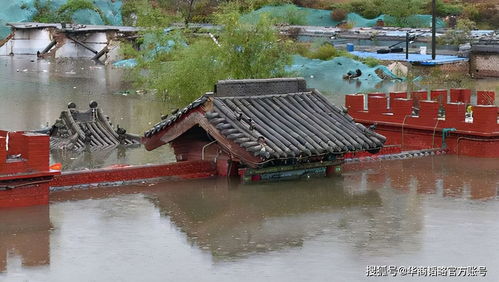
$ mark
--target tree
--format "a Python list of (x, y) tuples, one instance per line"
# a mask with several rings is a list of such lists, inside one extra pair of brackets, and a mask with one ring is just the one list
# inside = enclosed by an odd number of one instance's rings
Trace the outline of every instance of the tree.
[[(109, 21), (102, 11), (94, 3), (89, 0), (69, 0), (64, 4), (57, 9), (54, 7), (53, 2), (49, 1), (44, 2), (40, 0), (34, 0), (34, 7), (36, 11), (32, 18), (33, 21), (38, 22), (47, 22), (51, 23), (56, 22), (73, 22), (72, 18), (74, 13), (80, 10), (86, 10), (86, 9), (94, 11), (98, 14), (102, 20), (104, 24), (109, 24)], [(23, 7), (27, 7), (26, 5)]]
[[(212, 90), (213, 86), (218, 80), (227, 79), (260, 78), (280, 77), (286, 75), (285, 67), (291, 62), (290, 47), (288, 43), (279, 37), (278, 33), (269, 19), (264, 16), (255, 24), (241, 23), (238, 4), (230, 3), (220, 8), (220, 12), (215, 15), (214, 19), (216, 23), (222, 25), (223, 29), (218, 34), (218, 41), (207, 37), (201, 38), (192, 36), (188, 33), (179, 35), (180, 31), (173, 31), (167, 36), (176, 36), (177, 42), (182, 35), (189, 45), (176, 44), (174, 48), (166, 54), (156, 56), (151, 60), (141, 59), (136, 71), (138, 83), (143, 87), (156, 90), (163, 97), (178, 104), (184, 104), (191, 101), (206, 92)], [(147, 51), (142, 49), (141, 54), (142, 58), (146, 57)], [(139, 75), (140, 71), (145, 70), (146, 75)]]
[(407, 26), (416, 25), (419, 23), (409, 23), (409, 16), (421, 14), (423, 10), (423, 2), (420, 0), (393, 0), (391, 1), (385, 1), (382, 8), (385, 14), (393, 17), (393, 21), (390, 24), (397, 26), (405, 27)]

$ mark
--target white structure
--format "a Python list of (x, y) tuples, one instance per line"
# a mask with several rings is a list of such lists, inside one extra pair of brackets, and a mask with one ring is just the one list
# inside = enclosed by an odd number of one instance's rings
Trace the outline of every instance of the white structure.
[(114, 26), (82, 25), (70, 25), (35, 23), (9, 23), (12, 29), (12, 33), (0, 47), (0, 55), (6, 56), (11, 55), (30, 55), (53, 56), (57, 58), (97, 58), (101, 57), (105, 60), (118, 55), (118, 51), (119, 45), (116, 40), (125, 39), (136, 34), (138, 29), (134, 27)]

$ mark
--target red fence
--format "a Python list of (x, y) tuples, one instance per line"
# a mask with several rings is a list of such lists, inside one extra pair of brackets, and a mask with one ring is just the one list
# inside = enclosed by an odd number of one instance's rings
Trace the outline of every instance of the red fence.
[(187, 161), (157, 165), (147, 165), (123, 167), (117, 167), (105, 169), (98, 169), (86, 171), (80, 171), (66, 172), (54, 178), (50, 186), (53, 187), (67, 187), (84, 185), (88, 184), (103, 185), (107, 183), (120, 182), (129, 182), (129, 181), (168, 177), (185, 179), (188, 178), (195, 178), (208, 177), (217, 175), (216, 167), (214, 163), (210, 161)]
[[(451, 153), (482, 157), (499, 157), (499, 137), (498, 108), (495, 104), (495, 93), (491, 91), (476, 91), (476, 104), (471, 105), (472, 91), (468, 89), (452, 89), (448, 90), (417, 91), (410, 93), (402, 92), (359, 94), (345, 95), (347, 111), (356, 121), (366, 125), (377, 124), (377, 132), (387, 137), (386, 145), (400, 145), (403, 150), (438, 148), (442, 146), (442, 131), (446, 128), (457, 129), (447, 136), (445, 144)], [(472, 111), (467, 116), (467, 109)]]
[[(402, 124), (406, 127), (423, 129), (440, 130), (444, 128), (453, 128), (462, 133), (471, 133), (478, 136), (499, 136), (498, 113), (498, 109), (495, 104), (495, 93), (491, 91), (477, 91), (477, 104), (472, 106), (472, 119), (464, 117), (471, 100), (471, 89), (452, 89), (448, 92), (444, 90), (420, 91), (409, 93), (405, 92), (373, 93), (367, 95), (361, 94), (346, 95), (346, 106), (350, 115), (358, 121), (367, 123), (380, 122)], [(439, 118), (438, 114), (440, 110), (444, 110), (446, 115)], [(411, 114), (416, 110), (417, 114)]]

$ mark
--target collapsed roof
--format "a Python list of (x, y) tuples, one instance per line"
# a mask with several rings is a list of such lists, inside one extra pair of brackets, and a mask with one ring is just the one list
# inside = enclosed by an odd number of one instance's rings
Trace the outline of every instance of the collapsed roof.
[(126, 130), (118, 126), (116, 130), (113, 129), (108, 117), (104, 115), (101, 109), (97, 107), (97, 102), (93, 101), (89, 105), (88, 111), (80, 111), (76, 109), (76, 104), (72, 102), (68, 104), (68, 110), (62, 111), (60, 117), (50, 128), (48, 132), (50, 136), (50, 148), (53, 150), (64, 149), (62, 150), (82, 151), (87, 148), (93, 151), (113, 148), (119, 145), (124, 145), (128, 146), (133, 145), (139, 146), (140, 142), (140, 137), (126, 132)]

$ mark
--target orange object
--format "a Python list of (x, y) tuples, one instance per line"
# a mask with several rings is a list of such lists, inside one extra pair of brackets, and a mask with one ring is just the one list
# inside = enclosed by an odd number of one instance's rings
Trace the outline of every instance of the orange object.
[(56, 163), (52, 165), (48, 168), (51, 170), (58, 170), (58, 171), (62, 170), (62, 164), (60, 163)]

